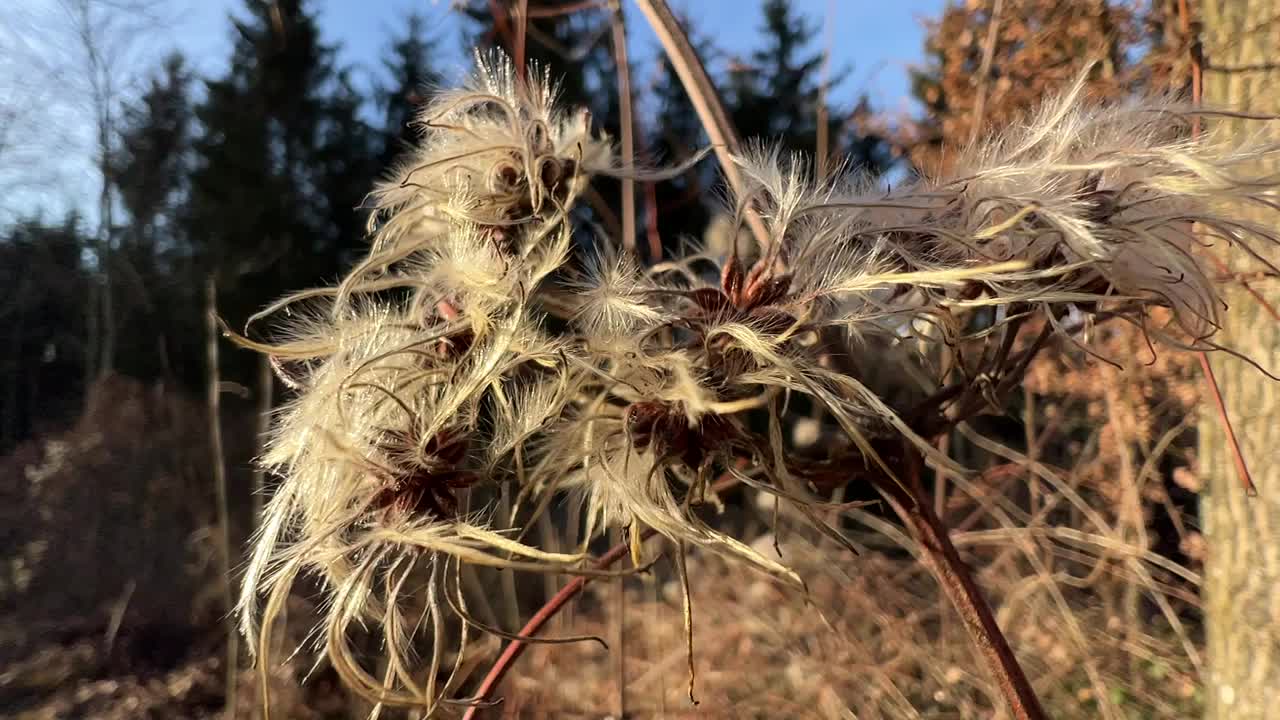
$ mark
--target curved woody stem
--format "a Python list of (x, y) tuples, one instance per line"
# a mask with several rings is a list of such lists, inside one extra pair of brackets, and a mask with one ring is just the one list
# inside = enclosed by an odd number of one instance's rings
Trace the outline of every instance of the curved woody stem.
[(923, 552), (921, 559), (933, 573), (964, 624), (971, 638), (996, 681), (1016, 720), (1043, 720), (1047, 717), (1032, 686), (999, 626), (989, 605), (974, 580), (969, 568), (950, 539), (949, 530), (932, 508), (932, 500), (921, 479), (921, 460), (916, 452), (909, 452), (907, 460), (906, 488), (887, 478), (880, 478), (877, 487), (892, 500), (892, 506), (904, 524), (910, 527)]
[[(665, 0), (637, 0), (637, 5), (648, 21), (662, 45), (665, 53), (682, 84), (710, 140), (726, 180), (735, 193), (740, 193), (744, 186), (744, 181), (732, 156), (740, 149), (741, 143), (716, 89), (692, 44)], [(769, 235), (759, 215), (749, 207), (744, 211), (745, 219), (762, 251), (769, 245)]]
[[(490, 669), (472, 699), (476, 703), (469, 707), (463, 716), (463, 720), (473, 720), (484, 706), (483, 702), (490, 699), (507, 673), (522, 655), (528, 644), (520, 640), (510, 640), (502, 654)], [(519, 634), (527, 637), (535, 635), (573, 599), (581, 592), (592, 578), (587, 576), (579, 576), (572, 580), (541, 607), (520, 630)], [(594, 563), (593, 567), (597, 569), (607, 569), (630, 553), (630, 542), (624, 541), (611, 548)], [(642, 541), (650, 538), (656, 533), (647, 527), (641, 534)]]

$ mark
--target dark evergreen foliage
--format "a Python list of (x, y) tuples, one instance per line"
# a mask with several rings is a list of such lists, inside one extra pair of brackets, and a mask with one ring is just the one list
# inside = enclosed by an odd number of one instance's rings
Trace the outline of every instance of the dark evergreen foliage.
[[(389, 42), (371, 92), (362, 91), (337, 59), (337, 47), (322, 40), (314, 4), (302, 0), (248, 1), (229, 19), (233, 46), (223, 75), (198, 79), (179, 54), (165, 58), (136, 101), (123, 109), (110, 170), (119, 197), (112, 272), (118, 339), (115, 366), (126, 375), (198, 386), (204, 374), (203, 284), (211, 272), (219, 280), (219, 313), (234, 328), (275, 297), (331, 280), (365, 250), (367, 213), (360, 205), (375, 180), (415, 137), (412, 116), (440, 82), (444, 44), (424, 15), (410, 14)], [(55, 390), (31, 377), (62, 377), (57, 397), (81, 397), (88, 331), (82, 306), (94, 283), (93, 242), (73, 220), (59, 225), (25, 220), (0, 235), (5, 286), (19, 288), (0, 312), (0, 334), (16, 349), (3, 359), (12, 386), (0, 389), (4, 442), (13, 442), (30, 432), (28, 413)], [(813, 150), (822, 52), (814, 47), (814, 23), (798, 14), (787, 0), (766, 0), (761, 48), (751, 55), (750, 69), (734, 68), (721, 81), (729, 108), (743, 135), (779, 136), (790, 149)], [(567, 104), (589, 107), (596, 125), (618, 137), (620, 104), (609, 9), (599, 7), (557, 15), (558, 2), (532, 0), (525, 57), (561, 77), (561, 96)], [(638, 163), (679, 163), (708, 143), (695, 113), (672, 69), (631, 59)], [(686, 238), (699, 239), (724, 193), (716, 164), (709, 160), (671, 182), (636, 184), (638, 243), (644, 248), (654, 230), (668, 249)], [(490, 0), (465, 2), (463, 47), (512, 51), (510, 16), (497, 23)], [(878, 168), (885, 143), (847, 130), (841, 108), (832, 109), (832, 154), (852, 154), (852, 164)], [(599, 179), (579, 221), (609, 232), (620, 210), (620, 182)], [(223, 353), (224, 378), (251, 387), (255, 359), (248, 353)], [(692, 27), (704, 56), (715, 58), (715, 48)], [(41, 376), (49, 352), (59, 372)]]
[(180, 311), (198, 306), (198, 292), (191, 246), (182, 222), (192, 166), (193, 112), (191, 101), (192, 77), (181, 54), (168, 57), (137, 103), (124, 109), (118, 149), (110, 169), (127, 217), (126, 224), (115, 233), (121, 243), (112, 256), (119, 339), (117, 370), (141, 378), (173, 376), (175, 368), (198, 367), (192, 344), (184, 340), (188, 334), (198, 332), (199, 318)]
[(382, 149), (378, 157), (380, 170), (385, 172), (417, 137), (413, 122), (418, 109), (429, 100), (433, 88), (444, 80), (434, 67), (433, 59), (438, 41), (428, 36), (424, 17), (416, 12), (406, 16), (404, 34), (394, 38), (383, 61), (384, 71), (388, 77), (386, 83), (379, 83), (374, 94), (383, 118), (381, 145)]
[[(247, 0), (243, 18), (234, 19), (235, 42), (227, 76), (208, 82), (206, 98), (196, 110), (203, 134), (195, 142), (196, 159), (189, 202), (189, 235), (207, 270), (216, 273), (223, 292), (219, 303), (223, 316), (238, 323), (275, 296), (314, 285), (337, 274), (362, 249), (364, 214), (358, 208), (376, 170), (377, 136), (358, 116), (363, 101), (335, 60), (336, 48), (322, 43), (315, 16), (303, 0), (266, 4)], [(241, 360), (228, 356), (232, 369)]]
[[(730, 69), (726, 86), (731, 115), (742, 137), (768, 139), (789, 150), (813, 153), (818, 143), (819, 103), (823, 101), (824, 83), (828, 104), (833, 90), (838, 88), (846, 72), (834, 67), (824, 79), (824, 53), (816, 44), (818, 24), (795, 10), (791, 0), (764, 0), (761, 47), (753, 52), (745, 63), (735, 63)], [(849, 122), (867, 102), (863, 98), (857, 108), (828, 107), (828, 157), (838, 158), (848, 169), (877, 173), (887, 170), (891, 162), (888, 145), (883, 137), (860, 133), (856, 123)]]
[(38, 219), (23, 219), (10, 228), (0, 242), (0, 286), (6, 289), (0, 305), (0, 340), (6, 348), (0, 357), (0, 451), (6, 450), (30, 434), (49, 429), (50, 425), (78, 409), (79, 398), (83, 395), (86, 325), (85, 303), (92, 277), (82, 259), (93, 240), (75, 214), (51, 225)]

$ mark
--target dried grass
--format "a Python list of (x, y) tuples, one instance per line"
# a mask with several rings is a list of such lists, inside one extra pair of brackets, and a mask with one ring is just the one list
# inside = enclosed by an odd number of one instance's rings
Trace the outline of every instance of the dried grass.
[[(985, 672), (975, 667), (964, 630), (935, 581), (915, 558), (921, 551), (914, 542), (871, 513), (850, 512), (851, 536), (866, 552), (854, 558), (819, 535), (806, 531), (800, 515), (783, 522), (781, 548), (786, 564), (807, 579), (807, 595), (761, 579), (745, 579), (733, 565), (701, 552), (690, 559), (694, 604), (702, 629), (697, 636), (699, 717), (906, 718), (923, 717), (1008, 718), (1003, 696)], [(1182, 622), (1198, 618), (1198, 574), (1125, 539), (1117, 527), (1123, 524), (1092, 482), (1076, 473), (1062, 479), (1107, 528), (1055, 526), (1053, 509), (1070, 504), (1065, 495), (1049, 490), (1037, 497), (1039, 510), (1028, 520), (1030, 497), (1010, 498), (1001, 473), (990, 473), (947, 496), (950, 519), (969, 518), (970, 529), (954, 533), (1051, 717), (1183, 718), (1197, 715), (1202, 691), (1197, 639), (1160, 615), (1159, 604), (1167, 605)], [(504, 685), (504, 718), (541, 713), (564, 717), (592, 717), (609, 707), (616, 683), (623, 681), (630, 717), (681, 717), (688, 707), (680, 681), (684, 641), (677, 624), (680, 602), (676, 580), (668, 572), (663, 581), (629, 581), (628, 613), (625, 619), (628, 676), (614, 677), (598, 647), (535, 648)], [(615, 620), (597, 611), (574, 620), (575, 630), (605, 634)], [(1130, 618), (1118, 600), (1133, 591), (1141, 597), (1140, 614)], [(765, 532), (752, 545), (773, 554), (774, 536)], [(771, 508), (762, 508), (756, 526), (770, 521)], [(1025, 472), (1014, 470), (1002, 474), (1026, 483)]]

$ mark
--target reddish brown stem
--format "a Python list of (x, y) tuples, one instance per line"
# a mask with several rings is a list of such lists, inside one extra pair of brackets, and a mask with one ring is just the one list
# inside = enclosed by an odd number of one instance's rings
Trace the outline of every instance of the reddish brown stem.
[[(512, 639), (487, 674), (473, 698), (478, 704), (469, 707), (462, 720), (473, 720), (484, 705), (479, 703), (489, 700), (507, 673), (523, 653), (527, 643)], [(574, 598), (581, 592), (592, 578), (581, 575), (570, 582), (540, 608), (523, 627), (519, 634), (526, 637), (533, 637)], [(593, 567), (599, 570), (608, 569), (619, 560), (627, 556), (630, 551), (630, 542), (624, 541), (614, 546), (596, 560)], [(737, 485), (737, 479), (726, 475), (718, 479), (712, 486), (712, 493), (723, 492)], [(641, 543), (656, 535), (655, 530), (646, 527), (641, 534)]]
[(526, 77), (526, 47), (528, 12), (528, 0), (517, 0), (513, 18), (516, 24), (514, 42), (514, 62), (518, 77)]
[[(591, 578), (581, 575), (570, 582), (540, 608), (521, 629), (519, 634), (528, 637), (534, 636), (574, 598), (583, 590)], [(477, 702), (487, 701), (493, 694), (507, 673), (527, 648), (527, 643), (513, 639), (507, 645), (502, 654), (491, 668), (479, 687), (473, 699)], [(593, 564), (596, 569), (606, 569), (629, 554), (630, 545), (625, 541), (614, 546)], [(483, 705), (469, 706), (462, 720), (474, 720)], [(641, 540), (647, 540), (655, 534), (652, 529), (644, 529)]]
[[(1218, 414), (1228, 438), (1236, 471), (1248, 496), (1256, 496), (1257, 492), (1231, 421), (1215, 375), (1205, 351), (1199, 351), (1198, 355), (1201, 369), (1209, 387)], [(1201, 49), (1198, 39), (1193, 35), (1188, 4), (1187, 0), (1179, 0), (1178, 11), (1181, 28), (1189, 44), (1192, 100), (1197, 107), (1201, 104), (1203, 64)], [(1247, 284), (1242, 282), (1245, 288), (1261, 302), (1263, 307), (1275, 313), (1262, 297)], [(1202, 128), (1199, 115), (1193, 117), (1192, 136), (1198, 137)], [(1225, 264), (1206, 252), (1207, 257), (1222, 270), (1226, 270)]]
[(658, 226), (658, 213), (655, 184), (651, 182), (645, 184), (646, 202), (646, 212), (645, 217), (649, 251), (648, 259), (652, 265), (662, 261), (662, 244)]
[(922, 498), (912, 504), (898, 506), (902, 520), (912, 528), (925, 554), (925, 560), (949, 598), (994, 677), (1015, 718), (1019, 720), (1042, 720), (1046, 717), (1037, 696), (995, 619), (990, 608), (973, 579), (969, 569), (950, 540), (948, 530)]
[(1234, 281), (1239, 283), (1253, 298), (1265, 312), (1278, 322), (1280, 322), (1280, 311), (1272, 304), (1256, 289), (1250, 283), (1252, 274), (1240, 273), (1232, 273), (1224, 262), (1212, 254), (1206, 251), (1204, 255), (1216, 268), (1222, 275), (1222, 281)]
[(920, 457), (908, 449), (906, 488), (886, 478), (879, 484), (882, 490), (894, 500), (893, 506), (903, 523), (911, 528), (923, 552), (922, 560), (933, 573), (954, 607), (1017, 720), (1043, 720), (1047, 717), (1036, 694), (966, 564), (950, 539), (947, 527), (934, 512), (920, 477)]
[[(895, 507), (905, 525), (911, 528), (924, 551), (923, 560), (931, 569), (960, 616), (1017, 720), (1045, 720), (1046, 716), (1033, 689), (974, 580), (969, 569), (950, 540), (948, 530), (930, 508), (919, 474), (920, 459), (912, 453), (908, 462), (910, 493), (897, 483), (883, 477), (882, 489), (896, 501)], [(565, 586), (531, 617), (519, 634), (533, 637), (574, 598), (581, 593), (591, 578), (579, 576)], [(477, 703), (489, 700), (507, 673), (524, 652), (527, 643), (514, 640), (509, 643), (482, 682), (474, 696)], [(624, 542), (614, 546), (594, 563), (595, 569), (607, 569), (629, 553), (629, 544)], [(718, 493), (735, 484), (734, 478), (722, 478), (713, 488)], [(482, 707), (478, 705), (468, 709), (462, 720), (474, 720)], [(646, 528), (641, 537), (646, 541), (656, 533)]]
[(507, 10), (503, 8), (499, 0), (489, 0), (490, 11), (494, 19), (494, 29), (497, 34), (510, 52), (514, 54), (515, 48), (515, 39), (509, 23), (509, 14)]
[(561, 17), (582, 11), (607, 7), (607, 3), (602, 0), (581, 0), (552, 7), (539, 7), (528, 9), (526, 14), (529, 19), (545, 19)]
[[(615, 0), (612, 4), (612, 16), (611, 20), (612, 42), (617, 71), (621, 141), (620, 148), (623, 167), (632, 168), (635, 158), (635, 130), (633, 126), (632, 93), (626, 31), (621, 4)], [(633, 256), (636, 251), (635, 179), (625, 174), (621, 179), (621, 202), (622, 240), (625, 251)]]
[(1230, 418), (1215, 375), (1209, 362), (1207, 353), (1203, 351), (1198, 351), (1200, 366), (1209, 387), (1216, 409), (1225, 431), (1231, 448), (1235, 468), (1244, 489), (1249, 496), (1256, 496), (1257, 492), (1232, 423)]

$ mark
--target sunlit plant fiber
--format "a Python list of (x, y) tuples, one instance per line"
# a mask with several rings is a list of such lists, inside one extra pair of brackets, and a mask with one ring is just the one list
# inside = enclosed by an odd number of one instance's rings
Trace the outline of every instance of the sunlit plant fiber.
[[(459, 579), (462, 564), (556, 573), (590, 573), (586, 544), (610, 527), (628, 530), (636, 572), (645, 568), (641, 532), (651, 530), (670, 541), (680, 559), (692, 545), (734, 559), (803, 591), (803, 579), (786, 564), (713, 527), (696, 508), (719, 505), (710, 480), (728, 473), (748, 489), (792, 506), (830, 538), (849, 543), (816, 512), (830, 489), (853, 481), (900, 487), (909, 454), (950, 473), (967, 473), (932, 443), (938, 433), (999, 404), (1052, 335), (1084, 348), (1092, 322), (1130, 322), (1164, 346), (1209, 350), (1223, 304), (1197, 253), (1208, 242), (1260, 259), (1254, 244), (1275, 242), (1268, 229), (1235, 218), (1245, 205), (1273, 207), (1277, 178), (1247, 176), (1245, 164), (1274, 146), (1232, 146), (1187, 132), (1190, 108), (1160, 99), (1090, 107), (1079, 83), (1016, 127), (967, 151), (952, 177), (882, 189), (849, 175), (814, 179), (805, 159), (757, 146), (736, 159), (746, 185), (730, 206), (738, 219), (750, 209), (762, 218), (768, 242), (722, 255), (695, 251), (646, 268), (607, 239), (585, 231), (574, 205), (594, 175), (661, 178), (678, 171), (625, 167), (587, 113), (561, 110), (545, 73), (524, 82), (504, 58), (494, 56), (463, 89), (443, 92), (419, 114), (420, 145), (374, 189), (371, 252), (335, 287), (306, 290), (275, 303), (249, 322), (271, 319), (270, 341), (236, 340), (266, 353), (296, 395), (278, 414), (264, 462), (279, 478), (246, 569), (239, 609), (242, 627), (265, 673), (272, 627), (296, 578), (313, 574), (325, 590), (325, 620), (315, 629), (315, 648), (354, 691), (376, 704), (431, 711), (467, 700), (456, 697), (469, 629), (489, 632), (468, 614)], [(552, 552), (524, 533), (557, 496), (573, 498), (586, 513), (578, 552)], [(380, 676), (363, 665), (349, 638), (356, 625), (373, 630), (386, 659)], [(812, 418), (816, 407), (830, 442), (803, 449), (791, 437), (795, 418)], [(506, 518), (474, 502), (504, 487), (516, 502)], [(1043, 326), (1037, 338), (1017, 330)]]

